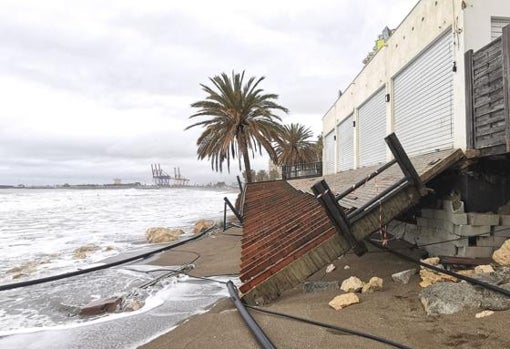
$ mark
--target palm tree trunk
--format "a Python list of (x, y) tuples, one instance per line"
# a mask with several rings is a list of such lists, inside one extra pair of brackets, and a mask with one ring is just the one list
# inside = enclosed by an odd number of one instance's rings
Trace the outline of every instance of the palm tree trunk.
[(253, 180), (252, 175), (251, 167), (248, 150), (246, 139), (244, 134), (241, 134), (238, 140), (244, 163), (245, 170), (246, 176), (246, 182), (251, 184)]

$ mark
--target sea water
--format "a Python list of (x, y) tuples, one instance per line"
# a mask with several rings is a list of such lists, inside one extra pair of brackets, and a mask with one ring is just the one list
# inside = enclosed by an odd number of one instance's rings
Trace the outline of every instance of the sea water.
[[(148, 249), (144, 234), (147, 228), (159, 226), (183, 229), (186, 233), (190, 233), (193, 223), (202, 218), (220, 220), (223, 215), (223, 197), (228, 197), (233, 203), (238, 193), (234, 190), (212, 190), (192, 188), (170, 188), (166, 189), (6, 189), (0, 190), (0, 283), (5, 284), (63, 273), (96, 265), (106, 258)], [(160, 334), (191, 315), (202, 311), (214, 301), (228, 294), (221, 282), (201, 281), (175, 275), (163, 278), (152, 286), (142, 289), (137, 287), (166, 272), (126, 265), (58, 281), (0, 292), (0, 348), (79, 348), (83, 347), (106, 348), (124, 348), (135, 347)], [(118, 295), (142, 299), (144, 305), (140, 310), (86, 318), (77, 315), (77, 308), (95, 299), (108, 297)], [(82, 246), (93, 246), (85, 255), (76, 256), (75, 251)]]

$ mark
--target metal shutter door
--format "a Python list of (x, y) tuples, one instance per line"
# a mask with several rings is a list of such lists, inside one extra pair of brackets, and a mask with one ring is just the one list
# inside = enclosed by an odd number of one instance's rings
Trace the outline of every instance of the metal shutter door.
[(337, 140), (338, 147), (337, 151), (338, 157), (337, 161), (339, 170), (342, 171), (354, 168), (354, 158), (353, 135), (353, 118), (352, 114), (348, 117), (338, 125), (338, 142)]
[(374, 164), (385, 161), (386, 149), (384, 138), (386, 135), (386, 117), (385, 94), (385, 89), (382, 88), (359, 108), (359, 162), (361, 166), (365, 166)]
[(335, 156), (334, 152), (335, 148), (334, 131), (333, 131), (329, 133), (329, 134), (325, 136), (324, 140), (325, 162), (325, 174), (332, 174), (335, 172), (334, 169), (334, 165)]
[(502, 35), (502, 30), (506, 25), (510, 24), (510, 18), (498, 17), (492, 17), (491, 20), (491, 41), (495, 40), (496, 39)]
[(408, 155), (416, 155), (451, 148), (453, 144), (453, 76), (452, 67), (453, 59), (451, 35), (448, 31), (406, 68), (394, 78), (394, 103), (395, 131)]

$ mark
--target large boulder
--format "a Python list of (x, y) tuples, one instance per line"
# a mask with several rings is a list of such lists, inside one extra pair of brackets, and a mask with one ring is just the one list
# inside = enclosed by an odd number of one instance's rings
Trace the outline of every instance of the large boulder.
[(453, 314), (458, 312), (467, 307), (473, 307), (477, 308), (481, 305), (482, 297), (481, 293), (476, 290), (473, 286), (465, 282), (456, 283), (450, 282), (439, 282), (423, 289), (419, 294), (420, 300), (428, 316), (429, 315)]
[(492, 258), (494, 261), (500, 265), (505, 266), (510, 266), (510, 239), (507, 239), (498, 250), (497, 250), (493, 253)]
[(202, 219), (198, 221), (197, 221), (194, 226), (193, 229), (193, 234), (197, 234), (202, 232), (214, 226), (215, 226), (215, 222), (211, 220), (208, 220)]
[(145, 234), (146, 238), (149, 243), (165, 243), (177, 240), (184, 232), (180, 229), (173, 229), (161, 227), (148, 228)]
[(112, 296), (112, 297), (100, 299), (91, 302), (81, 308), (78, 315), (85, 316), (92, 316), (101, 314), (107, 312), (113, 312), (117, 311), (120, 304), (121, 304), (122, 298), (119, 296)]

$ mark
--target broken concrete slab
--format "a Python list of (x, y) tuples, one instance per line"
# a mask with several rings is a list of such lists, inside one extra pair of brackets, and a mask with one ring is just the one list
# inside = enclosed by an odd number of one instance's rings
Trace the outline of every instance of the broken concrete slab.
[(499, 225), (500, 217), (499, 215), (494, 214), (472, 213), (467, 213), (468, 219), (468, 223), (469, 225), (480, 226), (495, 225)]

